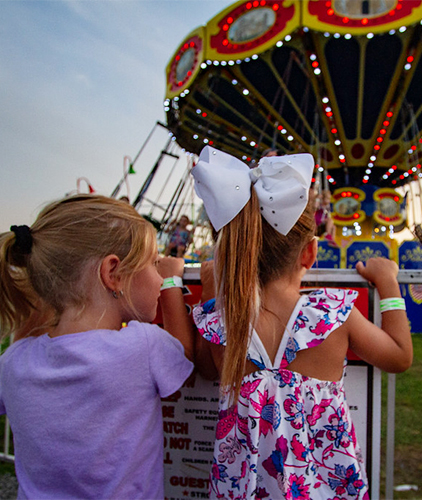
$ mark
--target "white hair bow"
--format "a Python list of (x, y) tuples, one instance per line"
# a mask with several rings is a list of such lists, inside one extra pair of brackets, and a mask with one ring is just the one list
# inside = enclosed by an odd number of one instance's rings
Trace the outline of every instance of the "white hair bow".
[(251, 185), (255, 190), (258, 197), (262, 216), (281, 234), (286, 235), (297, 221), (307, 205), (314, 164), (314, 160), (311, 154), (305, 153), (274, 157), (265, 157), (260, 160), (256, 168), (251, 169), (243, 162), (228, 154), (206, 145), (200, 154), (198, 162), (192, 170), (192, 174), (195, 180), (195, 190), (197, 194), (203, 201), (208, 216), (213, 226), (217, 231), (227, 224), (239, 213), (251, 197)]

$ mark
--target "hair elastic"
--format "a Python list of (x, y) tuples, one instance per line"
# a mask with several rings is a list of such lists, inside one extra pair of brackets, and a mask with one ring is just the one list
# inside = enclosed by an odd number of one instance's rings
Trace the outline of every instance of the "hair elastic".
[(30, 228), (26, 225), (19, 225), (21, 226), (12, 225), (10, 228), (11, 231), (15, 233), (15, 244), (18, 249), (21, 253), (26, 255), (31, 253), (32, 246), (33, 240)]
[(380, 302), (380, 309), (381, 313), (394, 310), (406, 310), (405, 301), (403, 298), (394, 297), (392, 298), (381, 299)]
[(165, 278), (161, 287), (160, 291), (170, 288), (178, 287), (179, 288), (183, 288), (183, 281), (181, 277), (177, 276), (172, 276), (174, 277)]

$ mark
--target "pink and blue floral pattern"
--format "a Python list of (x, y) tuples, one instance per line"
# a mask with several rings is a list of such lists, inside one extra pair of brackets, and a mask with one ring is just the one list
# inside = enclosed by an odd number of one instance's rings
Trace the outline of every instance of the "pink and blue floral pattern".
[[(295, 358), (298, 351), (318, 345), (347, 320), (357, 297), (357, 292), (349, 290), (321, 289), (302, 296), (295, 308), (284, 335), (289, 337), (282, 344), (273, 366), (255, 331), (253, 331), (247, 358), (257, 365), (257, 371), (243, 378), (238, 404), (231, 407), (225, 395), (221, 395), (210, 487), (210, 498), (241, 499), (283, 499), (294, 500), (369, 499), (367, 481), (362, 457), (345, 397), (343, 376), (339, 382), (320, 381), (286, 369)], [(194, 309), (194, 319), (201, 334), (211, 342), (225, 345), (225, 334), (213, 300)]]

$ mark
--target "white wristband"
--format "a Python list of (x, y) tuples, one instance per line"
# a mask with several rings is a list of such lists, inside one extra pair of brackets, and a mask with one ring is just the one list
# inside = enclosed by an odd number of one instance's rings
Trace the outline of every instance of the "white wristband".
[(391, 298), (381, 299), (380, 302), (380, 312), (383, 313), (388, 311), (397, 310), (406, 310), (405, 301), (403, 298), (399, 297), (393, 297)]
[(177, 287), (179, 288), (183, 288), (183, 281), (181, 277), (177, 276), (172, 276), (174, 277), (165, 278), (161, 287), (161, 291), (165, 290), (166, 289)]

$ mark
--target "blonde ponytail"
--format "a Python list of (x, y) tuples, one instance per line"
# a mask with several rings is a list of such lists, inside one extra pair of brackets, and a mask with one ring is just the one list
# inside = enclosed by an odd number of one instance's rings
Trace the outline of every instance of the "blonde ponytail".
[(14, 331), (25, 323), (35, 310), (34, 300), (35, 296), (34, 292), (29, 282), (26, 266), (26, 256), (19, 254), (16, 249), (16, 238), (14, 232), (8, 232), (0, 235), (0, 314), (1, 336), (3, 338), (8, 336)]

